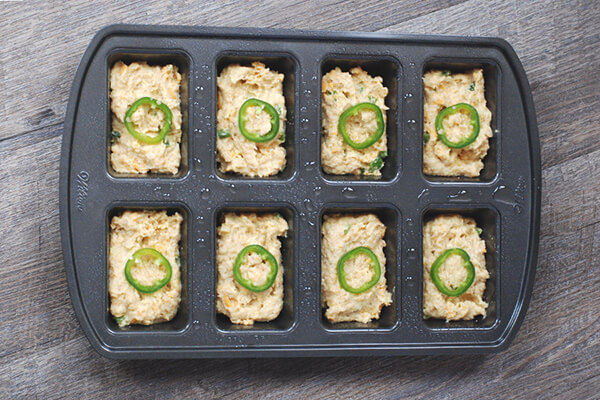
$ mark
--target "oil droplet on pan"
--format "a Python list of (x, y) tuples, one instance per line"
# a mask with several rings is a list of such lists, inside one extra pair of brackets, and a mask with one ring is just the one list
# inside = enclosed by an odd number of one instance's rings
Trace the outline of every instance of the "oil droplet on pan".
[(344, 187), (342, 190), (342, 195), (348, 199), (353, 199), (357, 197), (357, 195), (352, 187)]

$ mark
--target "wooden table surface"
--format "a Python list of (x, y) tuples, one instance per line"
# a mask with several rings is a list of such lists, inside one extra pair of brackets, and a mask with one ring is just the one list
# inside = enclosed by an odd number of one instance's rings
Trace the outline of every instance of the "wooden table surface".
[[(0, 398), (208, 398), (212, 397), (317, 398), (357, 397), (364, 398), (598, 398), (600, 387), (600, 336), (598, 314), (600, 275), (597, 256), (600, 250), (600, 71), (600, 5), (597, 0), (564, 1), (476, 0), (285, 2), (214, 1), (201, 3), (143, 0), (95, 3), (82, 0), (70, 2), (28, 0), (21, 2), (0, 2), (0, 195), (1, 200), (0, 241)], [(95, 354), (77, 323), (68, 294), (59, 237), (58, 186), (61, 137), (70, 87), (78, 63), (92, 36), (104, 25), (119, 22), (134, 23), (272, 27), (285, 28), (499, 36), (511, 42), (523, 63), (533, 91), (542, 146), (543, 188), (540, 252), (536, 282), (528, 314), (513, 344), (505, 352), (487, 356), (158, 361), (112, 361)]]

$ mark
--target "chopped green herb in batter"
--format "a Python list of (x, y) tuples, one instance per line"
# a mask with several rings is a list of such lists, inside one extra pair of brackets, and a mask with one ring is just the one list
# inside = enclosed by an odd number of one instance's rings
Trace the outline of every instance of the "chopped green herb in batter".
[(217, 136), (220, 138), (226, 138), (230, 136), (231, 136), (231, 132), (229, 130), (225, 129), (221, 129), (217, 130)]
[(372, 172), (381, 169), (384, 164), (384, 163), (383, 159), (388, 156), (387, 151), (381, 151), (375, 159), (370, 163), (369, 167), (369, 171)]
[(344, 231), (344, 235), (346, 235), (349, 231), (350, 230), (352, 225), (349, 223), (347, 223), (345, 228)]

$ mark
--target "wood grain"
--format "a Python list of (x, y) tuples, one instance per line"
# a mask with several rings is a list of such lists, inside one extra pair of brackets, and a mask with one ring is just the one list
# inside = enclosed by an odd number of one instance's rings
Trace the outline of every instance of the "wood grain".
[[(92, 3), (87, 1), (57, 2), (35, 0), (0, 3), (0, 80), (0, 194), (2, 199), (0, 267), (0, 398), (255, 398), (470, 398), (484, 399), (503, 398), (592, 399), (600, 392), (600, 336), (597, 310), (600, 276), (597, 257), (600, 252), (600, 208), (598, 204), (600, 184), (600, 84), (597, 71), (600, 59), (600, 8), (595, 1), (502, 1), (498, 0), (438, 1), (261, 2), (210, 1), (201, 3), (179, 2), (173, 5), (158, 0)], [(542, 148), (543, 174), (542, 226), (538, 272), (529, 312), (513, 344), (504, 352), (491, 356), (187, 361), (109, 361), (94, 353), (75, 320), (68, 294), (61, 255), (58, 220), (58, 169), (62, 128), (70, 86), (78, 61), (94, 33), (105, 25), (116, 22), (378, 31), (504, 36), (516, 49), (528, 74), (536, 105)]]

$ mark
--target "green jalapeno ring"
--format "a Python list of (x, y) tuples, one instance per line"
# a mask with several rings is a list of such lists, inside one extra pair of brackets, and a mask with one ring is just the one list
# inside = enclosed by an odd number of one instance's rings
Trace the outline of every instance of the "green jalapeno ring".
[[(480, 120), (478, 112), (472, 105), (465, 103), (459, 103), (443, 109), (436, 117), (435, 126), (438, 137), (442, 143), (451, 148), (462, 148), (474, 142), (478, 136), (480, 131)], [(470, 123), (472, 127), (472, 131), (470, 135), (461, 139), (457, 142), (453, 142), (447, 138), (445, 129), (443, 125), (443, 121), (446, 117), (462, 110), (466, 110), (470, 115)]]
[[(473, 283), (475, 278), (475, 270), (473, 264), (471, 263), (469, 254), (461, 248), (453, 248), (445, 251), (435, 260), (431, 268), (430, 273), (431, 278), (434, 284), (440, 292), (446, 295), (456, 297), (466, 292)], [(450, 255), (459, 255), (463, 260), (463, 266), (467, 271), (467, 277), (456, 289), (449, 289), (439, 276), (439, 270), (445, 261)]]
[[(236, 281), (245, 288), (254, 292), (262, 292), (270, 288), (276, 280), (278, 269), (278, 264), (274, 256), (266, 249), (262, 246), (255, 244), (244, 247), (240, 252), (239, 252), (234, 263), (233, 270), (233, 274)], [(271, 269), (267, 275), (265, 283), (261, 285), (256, 285), (249, 279), (243, 278), (241, 270), (241, 266), (247, 254), (252, 252), (256, 253), (261, 257), (263, 261), (267, 261), (270, 265)]]
[[(161, 143), (170, 130), (172, 122), (172, 113), (169, 107), (164, 103), (160, 103), (155, 99), (148, 97), (142, 97), (134, 102), (125, 114), (124, 123), (127, 130), (132, 136), (141, 142), (148, 144), (156, 144)], [(135, 111), (143, 104), (148, 104), (153, 108), (157, 108), (164, 113), (165, 117), (164, 123), (159, 132), (158, 135), (153, 137), (139, 132), (134, 129), (132, 120), (131, 119)]]
[[(344, 254), (339, 260), (337, 264), (337, 270), (338, 280), (342, 288), (348, 292), (355, 294), (363, 293), (373, 287), (379, 280), (381, 276), (381, 267), (378, 259), (371, 249), (361, 246), (353, 249)], [(359, 254), (365, 254), (370, 260), (370, 266), (373, 270), (373, 275), (370, 281), (369, 281), (357, 288), (351, 286), (347, 283), (344, 267), (346, 262)]]
[[(152, 293), (157, 291), (167, 284), (171, 280), (172, 274), (172, 269), (168, 260), (158, 251), (152, 248), (142, 248), (133, 253), (133, 254), (127, 261), (124, 272), (126, 279), (129, 283), (132, 286), (141, 293)], [(151, 256), (155, 258), (155, 266), (163, 265), (166, 269), (166, 275), (161, 279), (156, 281), (151, 285), (144, 285), (132, 276), (131, 271), (132, 267), (141, 260), (143, 256)]]
[[(238, 124), (241, 134), (247, 139), (254, 142), (267, 142), (275, 138), (279, 132), (280, 124), (280, 119), (277, 110), (270, 104), (264, 101), (254, 98), (250, 98), (243, 103), (239, 110), (238, 117)], [(270, 117), (271, 127), (270, 131), (263, 135), (253, 132), (248, 132), (246, 128), (247, 116), (247, 109), (252, 106), (261, 107)]]
[[(345, 142), (353, 148), (356, 149), (363, 149), (372, 145), (382, 137), (385, 128), (382, 110), (374, 103), (364, 102), (363, 103), (359, 103), (345, 110), (341, 115), (338, 121), (338, 129)], [(374, 112), (377, 124), (377, 128), (375, 132), (363, 142), (356, 142), (351, 139), (346, 129), (347, 120), (352, 116), (357, 115), (359, 111), (365, 109)]]

